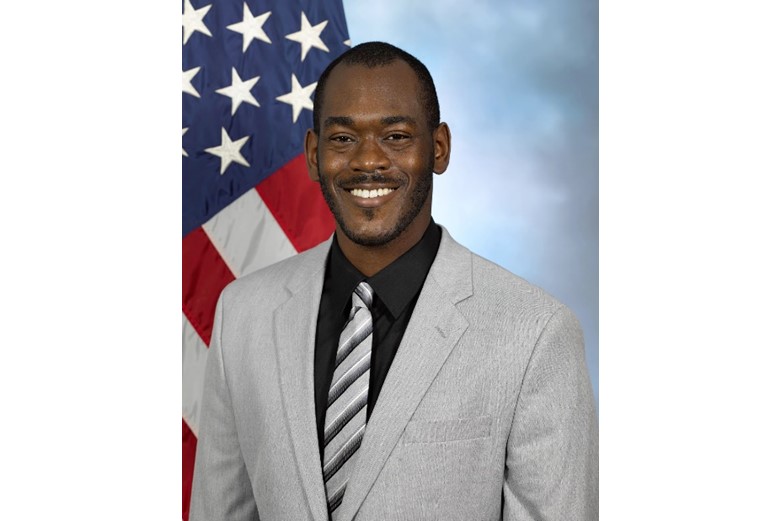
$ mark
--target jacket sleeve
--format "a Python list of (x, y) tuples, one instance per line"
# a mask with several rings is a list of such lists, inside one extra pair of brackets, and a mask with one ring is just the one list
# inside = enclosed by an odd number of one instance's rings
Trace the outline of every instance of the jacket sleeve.
[(586, 366), (582, 332), (576, 318), (566, 307), (562, 306), (551, 316), (536, 343), (524, 376), (507, 445), (505, 477), (503, 488), (503, 521), (539, 520), (596, 521), (598, 517), (598, 439), (596, 415), (593, 395)]
[(230, 393), (226, 379), (221, 338), (222, 332), (223, 294), (218, 301), (205, 372), (204, 392), (198, 437), (189, 521), (257, 521), (259, 517), (250, 482), (240, 448)]

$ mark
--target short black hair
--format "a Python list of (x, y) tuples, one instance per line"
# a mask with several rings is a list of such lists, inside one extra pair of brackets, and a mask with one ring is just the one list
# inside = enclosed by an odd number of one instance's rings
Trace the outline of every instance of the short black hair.
[(409, 65), (417, 76), (421, 90), (423, 108), (427, 114), (427, 122), (431, 132), (440, 124), (440, 112), (438, 98), (432, 76), (424, 64), (414, 56), (388, 43), (375, 41), (360, 44), (350, 49), (331, 62), (321, 75), (315, 90), (313, 105), (313, 131), (319, 135), (321, 106), (327, 81), (333, 68), (342, 63), (349, 65), (360, 65), (370, 68), (386, 66), (397, 60), (401, 60)]

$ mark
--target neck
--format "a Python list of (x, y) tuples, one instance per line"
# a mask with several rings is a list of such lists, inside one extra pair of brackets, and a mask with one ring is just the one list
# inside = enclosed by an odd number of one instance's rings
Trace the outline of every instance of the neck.
[(371, 277), (378, 273), (408, 251), (421, 240), (430, 222), (430, 216), (428, 220), (421, 220), (423, 223), (413, 223), (396, 238), (386, 244), (378, 246), (364, 246), (351, 241), (337, 225), (336, 231), (336, 237), (339, 246), (347, 259), (366, 277)]

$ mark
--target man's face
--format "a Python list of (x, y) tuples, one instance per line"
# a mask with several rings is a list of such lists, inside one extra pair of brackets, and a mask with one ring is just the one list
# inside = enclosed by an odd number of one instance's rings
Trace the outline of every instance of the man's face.
[(420, 237), (430, 221), (432, 172), (443, 173), (449, 158), (449, 132), (444, 124), (433, 131), (428, 127), (426, 114), (420, 100), (419, 82), (413, 70), (404, 62), (396, 61), (387, 66), (372, 68), (356, 65), (339, 65), (333, 69), (323, 94), (319, 137), (310, 131), (307, 136), (307, 158), (311, 177), (319, 181), (324, 196), (344, 236), (354, 243), (364, 246), (384, 246), (409, 236)]

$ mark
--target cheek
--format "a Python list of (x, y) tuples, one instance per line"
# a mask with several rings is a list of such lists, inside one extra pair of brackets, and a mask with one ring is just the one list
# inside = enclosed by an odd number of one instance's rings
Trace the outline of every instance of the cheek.
[(415, 185), (419, 184), (421, 179), (431, 171), (428, 167), (427, 162), (423, 160), (413, 160), (411, 161), (407, 161), (403, 163), (397, 163), (399, 169), (404, 172), (409, 179), (410, 184)]
[(346, 158), (341, 155), (335, 154), (323, 154), (320, 159), (320, 171), (331, 178), (344, 169), (347, 163)]
[(397, 153), (390, 155), (394, 164), (411, 175), (416, 176), (422, 173), (428, 173), (433, 165), (433, 150), (423, 146), (419, 146), (401, 151)]

